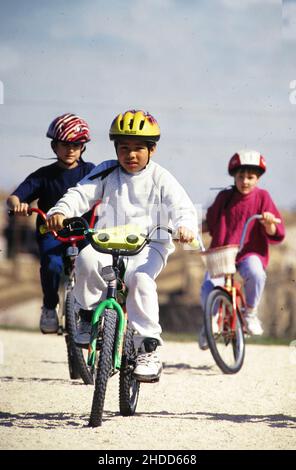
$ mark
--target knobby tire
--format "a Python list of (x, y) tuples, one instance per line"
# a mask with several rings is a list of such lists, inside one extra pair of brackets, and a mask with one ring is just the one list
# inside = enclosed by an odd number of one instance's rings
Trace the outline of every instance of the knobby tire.
[(112, 370), (114, 347), (117, 324), (117, 313), (112, 309), (106, 309), (103, 314), (102, 325), (102, 340), (97, 367), (94, 392), (91, 413), (89, 422), (89, 426), (94, 427), (102, 426), (102, 420), (107, 384), (109, 378)]
[(136, 357), (136, 352), (134, 346), (133, 335), (133, 331), (132, 327), (128, 324), (124, 341), (123, 349), (122, 362), (120, 371), (119, 384), (119, 401), (120, 411), (121, 415), (126, 416), (130, 416), (135, 413), (138, 400), (140, 386), (140, 382), (135, 379), (133, 375), (133, 371), (135, 367)]

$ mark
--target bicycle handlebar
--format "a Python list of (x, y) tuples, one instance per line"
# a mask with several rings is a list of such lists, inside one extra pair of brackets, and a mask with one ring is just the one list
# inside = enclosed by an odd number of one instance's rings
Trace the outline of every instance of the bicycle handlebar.
[[(99, 232), (92, 229), (90, 229), (87, 221), (82, 217), (72, 217), (74, 218), (64, 219), (64, 227), (70, 228), (74, 224), (81, 224), (81, 226), (84, 230), (85, 237), (89, 240), (91, 245), (96, 251), (107, 254), (111, 254), (115, 252), (121, 256), (134, 256), (140, 253), (144, 248), (148, 244), (153, 240), (151, 238), (157, 230), (164, 230), (173, 235), (173, 230), (166, 226), (158, 225), (153, 228), (148, 235), (141, 234), (137, 235), (131, 234), (126, 238), (130, 237), (126, 244), (129, 246), (129, 249), (114, 247), (106, 248), (102, 246), (106, 241), (98, 238), (100, 237), (95, 235)], [(199, 240), (194, 240), (189, 244), (194, 248), (200, 248), (201, 244)], [(102, 229), (101, 235), (105, 235), (105, 233)], [(139, 246), (139, 240), (140, 242), (142, 238), (142, 241)], [(132, 247), (134, 244), (134, 250)], [(134, 240), (131, 238), (134, 237)]]
[[(241, 251), (243, 247), (247, 231), (248, 228), (251, 221), (256, 220), (256, 219), (259, 220), (263, 219), (263, 216), (260, 214), (254, 214), (254, 215), (248, 218), (244, 225), (243, 231), (241, 237), (239, 245), (239, 251)], [(277, 224), (281, 223), (281, 219), (277, 218), (274, 218), (274, 223)]]
[[(75, 243), (79, 241), (81, 241), (85, 239), (85, 235), (71, 235), (67, 237), (63, 237), (59, 235), (56, 231), (52, 231), (50, 232), (54, 237), (54, 238), (63, 243)], [(37, 208), (29, 208), (28, 211), (28, 216), (32, 215), (32, 213), (36, 213), (45, 221), (47, 220), (46, 215), (41, 209)], [(39, 228), (40, 233), (43, 234), (48, 233), (48, 231), (43, 224)], [(9, 216), (13, 216), (16, 215), (14, 211), (9, 209), (8, 214)]]

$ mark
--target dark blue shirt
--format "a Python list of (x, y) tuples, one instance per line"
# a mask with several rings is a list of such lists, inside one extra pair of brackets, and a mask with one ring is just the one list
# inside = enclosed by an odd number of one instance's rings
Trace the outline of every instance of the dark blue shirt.
[(40, 168), (28, 176), (17, 188), (12, 194), (18, 196), (21, 202), (25, 202), (29, 204), (33, 201), (38, 199), (38, 207), (45, 213), (56, 204), (59, 199), (64, 195), (68, 188), (73, 187), (96, 166), (92, 163), (82, 161), (84, 160), (78, 160), (78, 166), (72, 169), (66, 169), (59, 167), (57, 161), (53, 164)]

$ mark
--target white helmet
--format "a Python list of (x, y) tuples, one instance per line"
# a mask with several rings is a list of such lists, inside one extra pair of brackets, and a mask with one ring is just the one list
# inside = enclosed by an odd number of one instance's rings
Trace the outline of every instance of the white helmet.
[(235, 176), (234, 175), (238, 169), (242, 169), (244, 167), (252, 167), (258, 169), (261, 175), (266, 171), (266, 165), (265, 158), (258, 151), (252, 150), (241, 150), (233, 155), (230, 160), (228, 167), (228, 171), (231, 176)]

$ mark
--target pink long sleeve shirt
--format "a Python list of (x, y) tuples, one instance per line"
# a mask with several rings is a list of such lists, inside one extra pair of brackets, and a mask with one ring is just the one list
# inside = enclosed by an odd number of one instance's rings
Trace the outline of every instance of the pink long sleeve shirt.
[(237, 256), (237, 262), (253, 254), (258, 255), (265, 269), (267, 267), (269, 258), (269, 243), (273, 244), (281, 242), (284, 238), (285, 234), (285, 230), (282, 218), (279, 212), (267, 191), (256, 187), (248, 195), (243, 195), (234, 187), (221, 191), (217, 196), (212, 206), (208, 209), (206, 218), (209, 232), (212, 237), (211, 248), (232, 244), (239, 244), (244, 225), (247, 219), (254, 214), (261, 214), (266, 211), (273, 213), (276, 217), (281, 219), (281, 223), (277, 225), (277, 231), (273, 237), (267, 234), (263, 225), (257, 219), (251, 222), (247, 232), (243, 249)]

